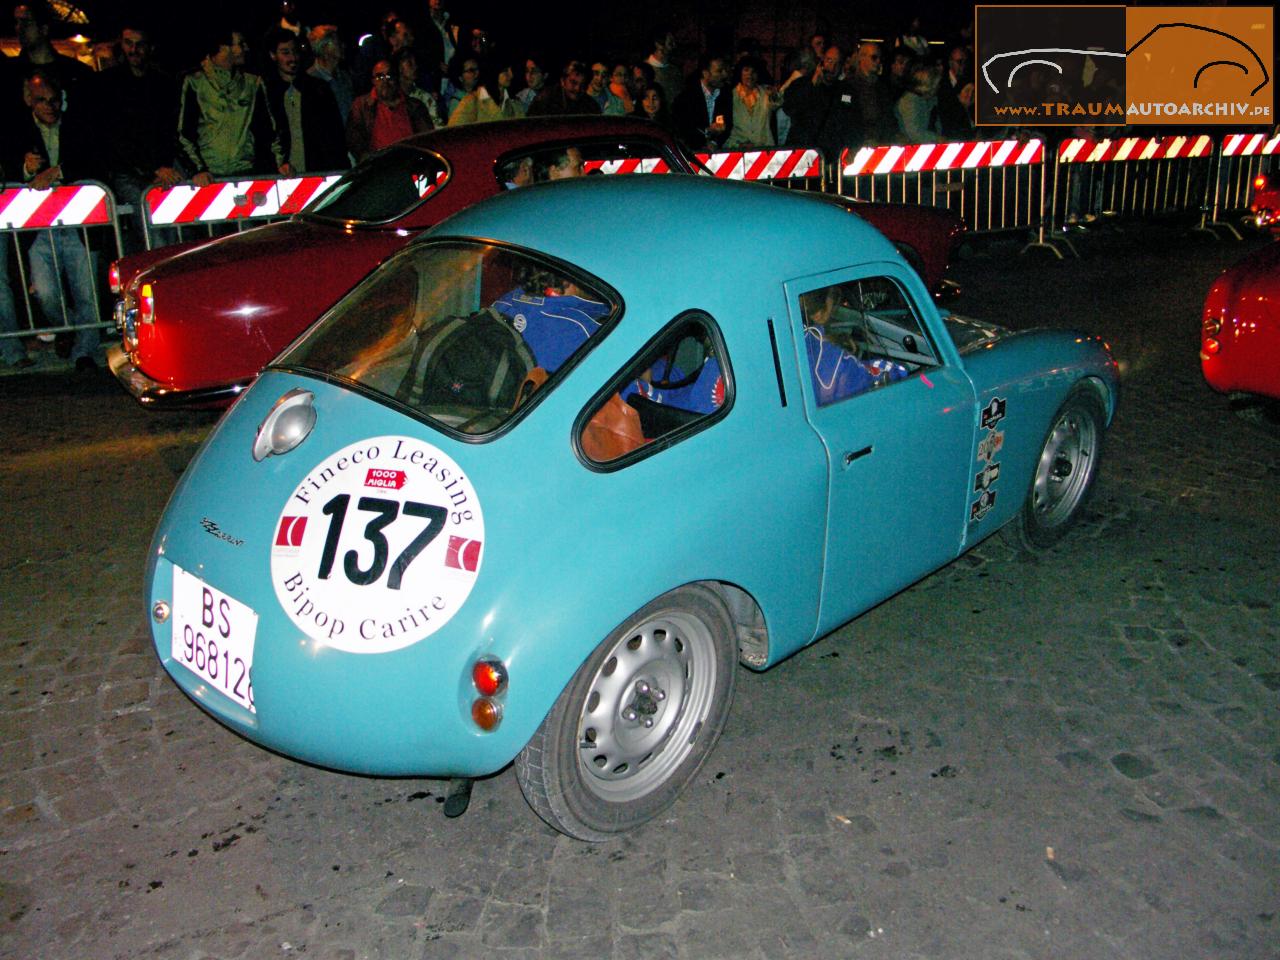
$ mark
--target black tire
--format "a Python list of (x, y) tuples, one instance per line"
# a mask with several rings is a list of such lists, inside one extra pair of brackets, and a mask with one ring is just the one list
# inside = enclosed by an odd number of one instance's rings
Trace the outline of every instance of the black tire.
[(737, 658), (732, 622), (720, 598), (706, 586), (684, 586), (652, 601), (616, 629), (581, 666), (514, 763), (519, 784), (532, 809), (555, 830), (584, 841), (604, 841), (647, 822), (669, 807), (706, 760), (726, 722), (734, 690)]
[(1092, 492), (1101, 457), (1104, 434), (1105, 412), (1101, 401), (1094, 390), (1085, 385), (1077, 385), (1056, 413), (1045, 436), (1026, 498), (1019, 512), (1004, 528), (1005, 537), (1016, 547), (1029, 552), (1044, 550), (1059, 541), (1078, 520)]

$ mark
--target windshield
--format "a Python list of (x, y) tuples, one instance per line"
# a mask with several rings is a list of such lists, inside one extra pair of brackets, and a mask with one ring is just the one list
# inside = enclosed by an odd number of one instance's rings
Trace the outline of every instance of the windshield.
[(597, 285), (520, 252), (481, 243), (446, 242), (411, 246), (353, 291), (276, 363), (348, 381), (458, 432), (474, 435), (496, 431), (540, 388), (568, 365), (619, 311), (619, 301)]
[(364, 161), (342, 177), (335, 185), (316, 199), (302, 212), (306, 215), (360, 223), (383, 223), (401, 217), (443, 186), (448, 178), (448, 169), (443, 160), (436, 155), (406, 146), (390, 148)]

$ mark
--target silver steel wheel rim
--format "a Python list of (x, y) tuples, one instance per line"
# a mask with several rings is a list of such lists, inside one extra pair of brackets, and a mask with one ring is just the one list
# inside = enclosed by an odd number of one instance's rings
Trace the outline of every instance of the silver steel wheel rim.
[(1094, 419), (1081, 411), (1069, 410), (1057, 420), (1046, 442), (1037, 467), (1032, 491), (1034, 514), (1043, 526), (1052, 527), (1062, 523), (1072, 515), (1085, 495), (1095, 469), (1098, 433)]
[(578, 724), (579, 764), (584, 784), (598, 797), (617, 803), (639, 799), (662, 785), (693, 752), (699, 731), (710, 709), (716, 687), (717, 657), (709, 629), (699, 618), (681, 613), (671, 613), (645, 621), (623, 637), (606, 656), (589, 685)]

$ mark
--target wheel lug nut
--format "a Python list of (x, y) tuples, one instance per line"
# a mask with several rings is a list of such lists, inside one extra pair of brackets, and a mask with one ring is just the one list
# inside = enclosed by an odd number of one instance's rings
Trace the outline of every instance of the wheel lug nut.
[(665, 691), (659, 689), (654, 692), (654, 698), (659, 701), (664, 700), (666, 696)]
[(647, 717), (644, 721), (643, 726), (647, 729), (651, 729), (654, 725), (654, 721), (652, 717)]
[(637, 692), (642, 695), (648, 694), (650, 691), (650, 687), (648, 683), (644, 681), (638, 681), (636, 688)]
[(634, 709), (628, 708), (624, 710), (622, 715), (625, 720), (633, 722), (639, 717), (637, 713)]

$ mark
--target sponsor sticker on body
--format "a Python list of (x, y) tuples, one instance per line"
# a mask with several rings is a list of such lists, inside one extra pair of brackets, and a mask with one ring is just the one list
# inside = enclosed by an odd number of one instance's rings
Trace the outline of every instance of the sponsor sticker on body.
[(293, 622), (308, 636), (325, 645), (355, 653), (381, 653), (400, 649), (425, 639), (448, 623), (469, 597), (483, 561), (484, 525), (480, 504), (471, 483), (448, 454), (429, 443), (405, 436), (382, 436), (361, 441), (337, 451), (316, 465), (286, 500), (278, 520), (271, 553), (272, 581), (278, 600)]

